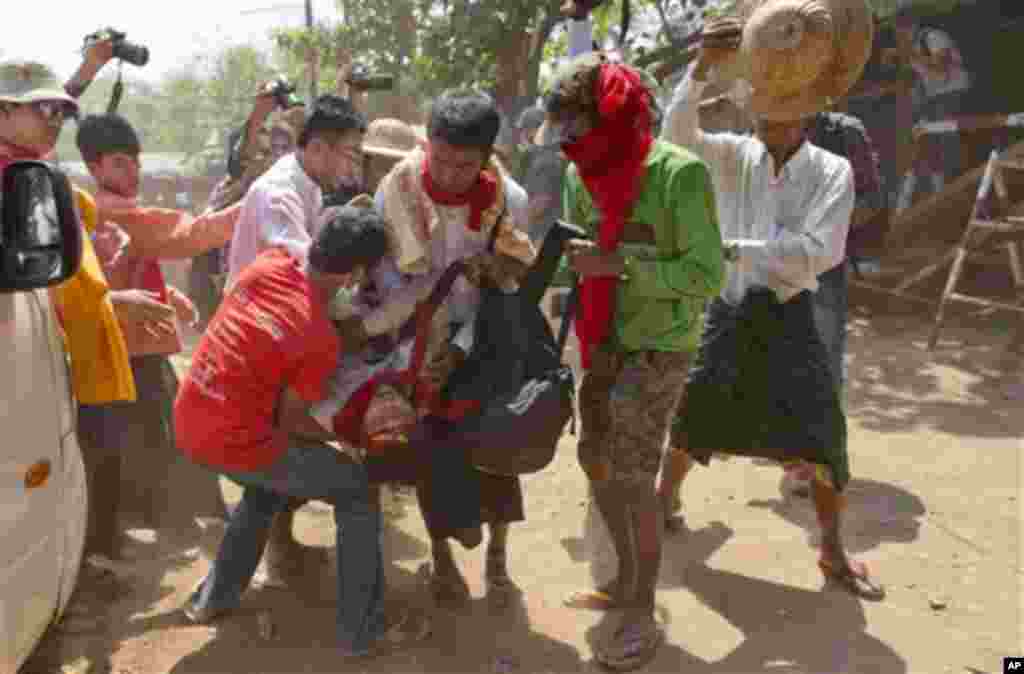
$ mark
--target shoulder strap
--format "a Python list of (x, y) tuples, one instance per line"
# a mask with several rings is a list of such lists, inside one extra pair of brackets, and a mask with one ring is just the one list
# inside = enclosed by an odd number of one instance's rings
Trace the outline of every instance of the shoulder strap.
[(422, 369), (432, 321), (435, 313), (440, 305), (449, 294), (455, 281), (464, 271), (464, 264), (460, 261), (454, 263), (446, 269), (427, 298), (418, 303), (411, 319), (404, 324), (400, 331), (400, 342), (413, 336), (414, 340), (413, 354), (410, 365), (406, 372), (413, 378), (417, 377)]
[(488, 253), (494, 253), (496, 240), (499, 228), (504, 221), (508, 216), (508, 203), (506, 198), (502, 206), (502, 210), (495, 222), (490, 233), (487, 249)]
[(570, 327), (574, 319), (578, 303), (579, 286), (576, 282), (573, 286), (568, 296), (562, 317), (557, 344), (558, 353), (560, 358), (564, 353), (565, 346), (567, 341)]

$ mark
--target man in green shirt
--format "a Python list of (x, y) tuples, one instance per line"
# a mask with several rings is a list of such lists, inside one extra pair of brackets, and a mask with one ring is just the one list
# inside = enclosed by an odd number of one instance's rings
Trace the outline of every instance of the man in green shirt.
[(654, 617), (654, 598), (661, 552), (660, 511), (655, 482), (672, 414), (684, 390), (689, 359), (699, 342), (705, 302), (719, 292), (723, 277), (723, 253), (710, 177), (704, 164), (687, 150), (652, 138), (651, 94), (638, 71), (593, 52), (574, 60), (559, 74), (547, 103), (548, 138), (559, 144), (571, 162), (562, 195), (567, 219), (593, 232), (594, 241), (572, 240), (569, 246), (570, 267), (579, 277), (580, 304), (576, 322), (585, 374), (579, 394), (583, 431), (578, 457), (614, 543), (619, 561), (618, 575), (609, 585), (570, 597), (568, 605), (623, 608), (622, 622), (609, 642), (595, 649), (599, 662), (613, 669), (626, 670), (641, 666), (652, 657), (664, 636)]

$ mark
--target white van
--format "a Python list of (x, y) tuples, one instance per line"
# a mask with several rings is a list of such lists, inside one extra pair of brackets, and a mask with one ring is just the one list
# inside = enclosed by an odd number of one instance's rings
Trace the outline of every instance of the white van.
[(84, 547), (87, 513), (85, 471), (75, 432), (75, 409), (65, 352), (46, 287), (65, 281), (77, 271), (81, 258), (81, 234), (66, 178), (54, 169), (38, 162), (18, 162), (7, 168), (2, 177), (3, 190), (0, 205), (0, 436), (0, 651), (0, 673), (17, 672), (50, 625), (60, 617), (74, 589)]

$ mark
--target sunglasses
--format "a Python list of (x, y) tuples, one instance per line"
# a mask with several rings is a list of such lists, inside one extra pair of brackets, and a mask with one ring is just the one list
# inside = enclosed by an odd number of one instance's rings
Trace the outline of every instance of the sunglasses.
[(38, 101), (27, 104), (38, 114), (50, 123), (61, 123), (66, 119), (75, 116), (75, 112), (74, 107), (67, 103), (58, 101)]

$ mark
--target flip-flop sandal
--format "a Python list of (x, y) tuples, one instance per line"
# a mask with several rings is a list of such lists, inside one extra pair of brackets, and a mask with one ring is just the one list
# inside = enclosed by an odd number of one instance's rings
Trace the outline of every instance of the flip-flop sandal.
[(884, 587), (872, 578), (869, 567), (864, 561), (850, 560), (846, 569), (838, 570), (831, 561), (824, 559), (819, 559), (818, 564), (826, 580), (838, 584), (852, 594), (861, 598), (874, 601), (879, 601), (885, 598), (886, 594)]
[(583, 610), (604, 611), (608, 611), (615, 610), (618, 605), (614, 597), (606, 591), (598, 589), (596, 590), (581, 590), (572, 593), (563, 600), (563, 605), (568, 608)]
[(616, 632), (609, 644), (595, 653), (595, 657), (600, 664), (614, 671), (631, 671), (644, 666), (652, 660), (665, 639), (664, 629), (654, 620), (647, 623), (632, 623), (623, 627)]

